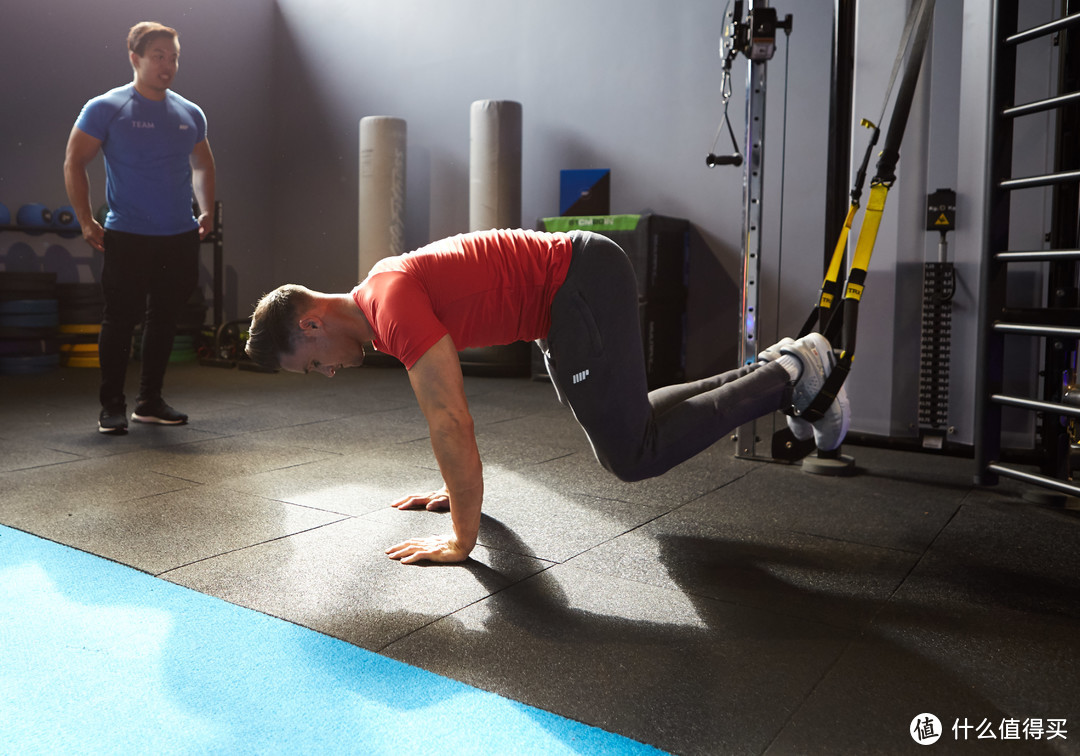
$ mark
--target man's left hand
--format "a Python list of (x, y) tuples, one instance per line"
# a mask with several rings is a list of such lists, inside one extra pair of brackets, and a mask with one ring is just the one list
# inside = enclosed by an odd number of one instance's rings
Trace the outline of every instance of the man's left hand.
[(199, 231), (199, 235), (200, 239), (205, 239), (213, 230), (213, 213), (203, 213), (198, 217)]
[(425, 508), (430, 511), (448, 511), (450, 507), (450, 500), (448, 490), (444, 487), (438, 490), (426, 494), (408, 495), (394, 502), (390, 506), (403, 510)]

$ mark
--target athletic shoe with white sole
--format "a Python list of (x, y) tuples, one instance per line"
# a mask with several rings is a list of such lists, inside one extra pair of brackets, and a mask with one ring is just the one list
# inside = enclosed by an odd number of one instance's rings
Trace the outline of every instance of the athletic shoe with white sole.
[(126, 433), (128, 429), (128, 424), (126, 414), (126, 405), (121, 404), (103, 407), (99, 416), (99, 433), (118, 435)]
[[(792, 390), (792, 403), (797, 414), (805, 411), (820, 391), (826, 379), (836, 364), (836, 357), (829, 343), (821, 334), (811, 333), (795, 342), (780, 348), (780, 354), (790, 354), (799, 360), (803, 369)], [(829, 451), (838, 448), (846, 435), (850, 421), (850, 406), (845, 389), (842, 385), (835, 399), (820, 419), (812, 423), (813, 433), (818, 450)], [(798, 439), (796, 431), (792, 429)]]
[(148, 424), (177, 425), (187, 423), (188, 415), (177, 411), (170, 406), (161, 398), (139, 402), (131, 416), (132, 421)]
[[(789, 429), (795, 438), (800, 441), (805, 441), (813, 437), (813, 427), (810, 422), (800, 417), (786, 415), (786, 422)], [(794, 344), (796, 340), (786, 337), (757, 355), (758, 362), (771, 362), (781, 357), (784, 348)]]

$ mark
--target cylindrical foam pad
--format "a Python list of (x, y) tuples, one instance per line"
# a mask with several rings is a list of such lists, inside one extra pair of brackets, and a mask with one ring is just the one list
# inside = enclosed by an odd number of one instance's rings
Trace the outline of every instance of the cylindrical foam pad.
[(473, 231), (497, 228), (520, 228), (521, 222), (522, 105), (515, 101), (481, 100), (472, 103), (470, 127), (470, 206), (469, 230)]
[(363, 117), (360, 122), (359, 234), (358, 255), (360, 279), (364, 278), (372, 266), (384, 257), (401, 254), (405, 251), (404, 246), (406, 153), (406, 123), (403, 119), (384, 116)]

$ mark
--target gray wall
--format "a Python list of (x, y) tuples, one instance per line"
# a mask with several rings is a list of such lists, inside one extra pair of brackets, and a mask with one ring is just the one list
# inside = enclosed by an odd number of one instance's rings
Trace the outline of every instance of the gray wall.
[[(469, 106), (477, 99), (511, 99), (523, 103), (523, 224), (558, 212), (559, 169), (611, 168), (613, 213), (632, 213), (647, 210), (690, 219), (696, 230), (691, 298), (689, 373), (699, 376), (734, 366), (737, 359), (737, 319), (741, 281), (742, 172), (734, 168), (710, 169), (704, 164), (721, 117), (719, 42), (723, 3), (647, 0), (613, 3), (552, 0), (504, 3), (475, 0), (457, 3), (278, 0), (282, 20), (276, 27), (275, 92), (290, 106), (279, 119), (275, 155), (277, 213), (299, 221), (279, 228), (278, 241), (289, 250), (274, 271), (283, 280), (301, 281), (316, 288), (342, 289), (356, 274), (358, 123), (363, 116), (388, 114), (408, 121), (406, 247), (468, 230)], [(803, 256), (814, 271), (820, 268), (824, 199), (810, 191), (825, 168), (823, 145), (827, 128), (830, 1), (800, 2), (792, 48), (791, 118), (787, 156), (787, 253), (795, 269)], [(778, 240), (782, 86), (770, 92), (769, 205), (765, 217), (772, 220), (770, 243)], [(742, 129), (746, 62), (736, 62), (731, 112), (737, 131)], [(812, 297), (799, 298), (800, 312)]]
[[(695, 228), (688, 367), (695, 376), (730, 367), (736, 360), (740, 259), (742, 176), (737, 168), (709, 170), (704, 163), (719, 122), (721, 4), (703, 0), (673, 4), (657, 0), (612, 3), (530, 2), (359, 2), (243, 0), (139, 3), (104, 0), (90, 5), (44, 0), (8, 8), (0, 35), (0, 102), (0, 200), (14, 212), (23, 203), (66, 204), (61, 171), (64, 143), (85, 99), (131, 79), (123, 38), (131, 23), (151, 17), (181, 30), (181, 69), (174, 88), (205, 107), (226, 220), (226, 317), (244, 317), (259, 294), (286, 280), (329, 290), (347, 289), (356, 280), (358, 121), (366, 115), (391, 114), (409, 121), (406, 243), (411, 247), (468, 228), (468, 108), (474, 99), (516, 99), (524, 104), (523, 223), (557, 212), (560, 168), (611, 168), (614, 212), (651, 211), (690, 219)], [(817, 0), (796, 9), (787, 158), (786, 254), (790, 262), (807, 255), (812, 270), (820, 265), (823, 200), (814, 190), (823, 171), (831, 2)], [(0, 266), (25, 265), (28, 254), (43, 264), (49, 250), (60, 246), (76, 261), (64, 274), (92, 281), (99, 266), (81, 240), (0, 235)], [(782, 46), (772, 73), (767, 224), (778, 221), (782, 98)], [(732, 117), (741, 130), (746, 65), (736, 63)], [(97, 204), (105, 198), (100, 161), (92, 170)], [(780, 240), (779, 225), (773, 225), (770, 242)]]
[[(13, 211), (23, 203), (65, 204), (61, 167), (67, 134), (84, 100), (132, 78), (123, 43), (126, 29), (137, 20), (154, 18), (181, 30), (182, 56), (176, 90), (201, 104), (208, 115), (226, 221), (226, 316), (244, 317), (259, 294), (288, 280), (336, 292), (357, 280), (358, 122), (365, 115), (392, 115), (408, 122), (406, 245), (411, 248), (468, 229), (469, 105), (476, 99), (513, 99), (523, 103), (523, 223), (557, 212), (560, 168), (611, 168), (613, 212), (651, 211), (690, 219), (694, 227), (688, 368), (694, 377), (735, 366), (741, 281), (742, 169), (704, 166), (721, 118), (719, 41), (725, 4), (709, 0), (629, 0), (600, 2), (460, 0), (452, 4), (423, 0), (250, 0), (135, 3), (109, 0), (86, 4), (42, 0), (7, 7), (0, 33), (0, 200)], [(898, 188), (891, 193), (863, 305), (858, 363), (849, 383), (855, 409), (854, 430), (884, 435), (912, 434), (917, 415), (917, 324), (922, 261), (936, 257), (936, 237), (921, 230), (925, 192), (953, 184), (962, 193), (955, 247), (961, 279), (957, 305), (955, 382), (951, 393), (958, 440), (970, 443), (974, 310), (978, 242), (963, 227), (979, 192), (978, 176), (957, 157), (972, 134), (960, 121), (964, 36), (979, 3), (941, 2), (920, 95), (902, 155)], [(802, 0), (777, 9), (796, 18), (789, 51), (782, 37), (769, 70), (760, 336), (766, 343), (797, 330), (817, 293), (826, 246), (823, 217), (832, 0)], [(886, 0), (861, 1), (855, 117), (876, 117), (907, 5)], [(73, 257), (64, 273), (92, 281), (96, 265), (80, 240), (0, 235), (0, 267), (44, 262), (58, 248)], [(747, 62), (735, 62), (731, 114), (741, 142)], [(855, 126), (854, 160), (861, 157), (866, 131)], [(94, 168), (97, 201), (103, 200), (103, 170)], [(1046, 60), (1035, 62), (1034, 81), (1045, 82)], [(977, 98), (965, 124), (980, 125)], [(978, 89), (977, 75), (965, 73), (968, 89)]]
[[(231, 315), (247, 309), (255, 293), (272, 285), (273, 231), (269, 206), (272, 192), (271, 149), (275, 111), (272, 106), (273, 6), (266, 0), (189, 0), (182, 4), (153, 0), (137, 3), (109, 0), (78, 4), (56, 0), (5, 5), (0, 34), (0, 201), (14, 214), (20, 205), (37, 202), (54, 208), (67, 204), (62, 171), (65, 145), (73, 123), (84, 103), (91, 97), (133, 80), (125, 43), (128, 27), (141, 20), (157, 20), (180, 30), (181, 64), (174, 90), (203, 106), (209, 121), (208, 137), (219, 166), (217, 195), (226, 203), (226, 290)], [(4, 234), (0, 236), (0, 267), (27, 266), (27, 252), (40, 262), (55, 260), (57, 251), (71, 258), (60, 270), (62, 280), (94, 281), (101, 264), (82, 240)], [(99, 159), (90, 170), (94, 208), (105, 202), (103, 162)], [(209, 246), (204, 247), (203, 281), (209, 282), (211, 258)]]

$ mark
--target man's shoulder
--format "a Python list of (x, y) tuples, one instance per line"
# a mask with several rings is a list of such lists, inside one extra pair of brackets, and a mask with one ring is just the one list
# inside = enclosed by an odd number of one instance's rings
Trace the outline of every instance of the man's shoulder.
[(370, 301), (380, 300), (404, 287), (415, 286), (416, 282), (414, 277), (397, 265), (392, 262), (393, 258), (387, 258), (374, 266), (365, 279), (354, 288), (354, 295)]
[(166, 96), (171, 104), (197, 114), (201, 117), (205, 117), (204, 113), (201, 107), (194, 102), (188, 99), (171, 89), (166, 91)]
[(87, 110), (104, 108), (112, 110), (117, 110), (121, 108), (132, 99), (135, 91), (132, 83), (127, 84), (114, 88), (91, 99), (87, 103), (85, 107)]
[(111, 123), (133, 100), (134, 92), (134, 84), (128, 84), (108, 91), (91, 99), (85, 104), (76, 121), (76, 126), (84, 132), (98, 139), (104, 140)]

